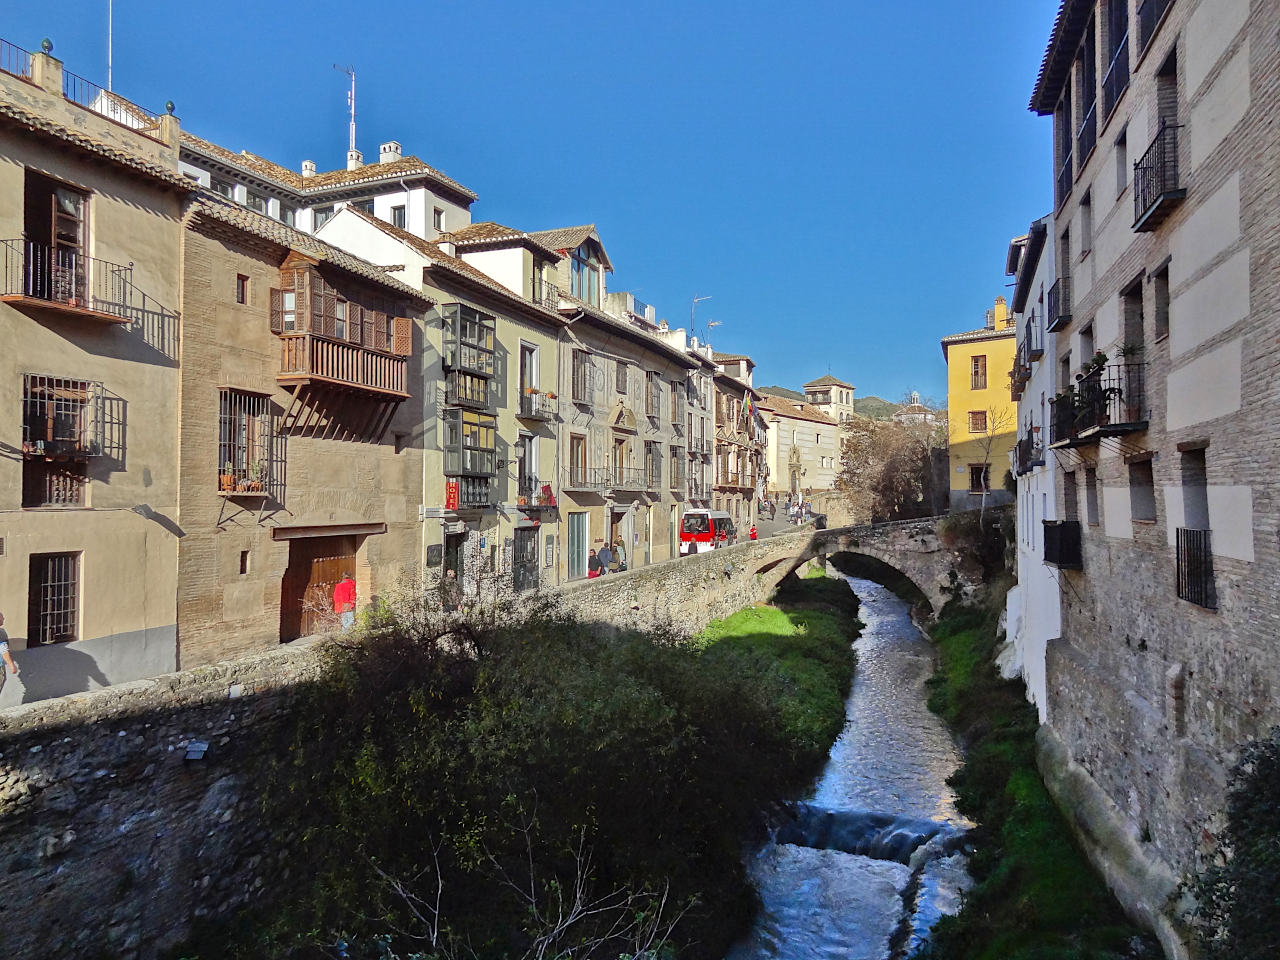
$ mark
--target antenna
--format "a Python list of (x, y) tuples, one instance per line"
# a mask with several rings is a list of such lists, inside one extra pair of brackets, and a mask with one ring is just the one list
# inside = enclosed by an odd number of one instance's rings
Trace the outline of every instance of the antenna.
[(350, 114), (349, 129), (349, 151), (356, 151), (356, 74), (352, 65), (342, 66), (335, 64), (333, 68), (349, 77), (351, 84), (347, 97)]
[(113, 40), (113, 0), (107, 0), (108, 12), (108, 52), (107, 75), (107, 88), (108, 92), (112, 92)]
[(696, 334), (695, 315), (696, 303), (711, 299), (712, 295), (700, 296), (695, 295), (692, 299), (690, 317), (690, 326), (691, 334)]

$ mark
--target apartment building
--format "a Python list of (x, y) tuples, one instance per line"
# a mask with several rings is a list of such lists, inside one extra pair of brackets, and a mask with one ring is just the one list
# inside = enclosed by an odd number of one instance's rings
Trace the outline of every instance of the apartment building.
[(425, 391), (422, 364), (423, 317), (431, 299), (365, 261), (220, 196), (201, 190), (187, 210), (183, 240), (180, 502), (184, 532), (179, 551), (178, 613), (180, 666), (186, 668), (260, 650), (322, 630), (331, 616), (334, 586), (348, 572), (355, 578), (360, 608), (416, 570), (423, 455), (417, 410)]
[(247, 151), (235, 152), (183, 130), (179, 144), (179, 172), (210, 192), (306, 233), (315, 233), (340, 209), (349, 204), (426, 240), (471, 224), (470, 208), (477, 198), (474, 192), (413, 155), (404, 155), (398, 140), (380, 144), (378, 162), (365, 164), (360, 150), (348, 151), (345, 167), (321, 172), (314, 161), (304, 160), (296, 171)]
[(746, 527), (758, 521), (759, 505), (769, 473), (767, 459), (767, 427), (760, 407), (761, 395), (752, 386), (754, 362), (745, 355), (713, 353), (718, 368), (714, 378), (715, 400), (715, 432), (713, 509), (726, 511), (739, 526)]
[(839, 424), (851, 421), (856, 414), (853, 403), (855, 390), (854, 386), (828, 374), (802, 385), (806, 402)]
[(425, 384), (416, 427), (424, 452), (422, 484), (422, 556), (428, 580), (451, 569), (467, 595), (477, 593), (486, 583), (524, 590), (560, 582), (555, 562), (559, 551), (558, 433), (562, 414), (558, 356), (567, 321), (557, 312), (559, 290), (545, 279), (559, 255), (527, 235), (495, 223), (477, 224), (432, 243), (354, 206), (344, 207), (317, 232), (320, 237), (379, 262), (393, 264), (391, 275), (416, 286), (434, 304), (427, 314), (420, 368)]
[(1091, 836), (1104, 829), (1131, 842), (1120, 855), (1083, 837), (1124, 904), (1154, 927), (1170, 956), (1185, 956), (1183, 931), (1173, 914), (1177, 878), (1216, 854), (1225, 777), (1238, 745), (1280, 722), (1275, 690), (1280, 671), (1276, 485), (1275, 344), (1280, 333), (1280, 279), (1271, 257), (1280, 205), (1273, 188), (1280, 150), (1277, 137), (1280, 7), (1278, 0), (1068, 0), (1061, 5), (1032, 94), (1031, 110), (1054, 119), (1056, 281), (1046, 302), (1047, 330), (1054, 333), (1059, 393), (1050, 406), (1050, 448), (1062, 474), (1056, 537), (1045, 537), (1045, 561), (1057, 565), (1062, 583), (1062, 637), (1048, 651), (1047, 712), (1050, 738), (1090, 797)]
[(954, 512), (1011, 502), (1013, 498), (1002, 482), (1015, 441), (1017, 412), (1009, 392), (1008, 372), (1012, 369), (1016, 349), (1014, 321), (1004, 297), (998, 295), (983, 327), (942, 338), (941, 344), (948, 371), (949, 508)]
[(178, 118), (146, 109), (65, 70), (48, 45), (34, 54), (0, 40), (0, 337), (0, 373), (6, 399), (0, 406), (0, 497), (0, 613), (21, 673), (4, 683), (0, 706), (64, 695), (172, 670), (177, 662), (174, 604), (180, 527), (177, 458), (179, 257), (182, 207), (190, 184), (177, 173)]
[(686, 426), (684, 435), (687, 440), (686, 494), (685, 509), (711, 509), (713, 505), (713, 485), (715, 474), (714, 454), (716, 427), (715, 420), (715, 393), (714, 378), (718, 368), (713, 358), (714, 352), (710, 344), (701, 343), (697, 337), (690, 337), (685, 329), (660, 325), (657, 333), (665, 341), (688, 355), (697, 365), (688, 375), (686, 395)]
[[(1011, 306), (1016, 330), (1016, 354), (1010, 376), (1011, 399), (1017, 403), (1017, 440), (1010, 461), (1017, 485), (1017, 581), (1006, 597), (1006, 634), (1012, 649), (1011, 667), (1024, 679), (1029, 700), (1036, 705), (1042, 723), (1047, 720), (1046, 663), (1048, 644), (1061, 635), (1060, 589), (1057, 571), (1044, 563), (1044, 537), (1058, 535), (1057, 480), (1055, 459), (1049, 452), (1049, 402), (1056, 396), (1056, 334), (1045, 330), (1046, 299), (1055, 281), (1051, 216), (1033, 222), (1027, 235), (1011, 240), (1006, 258), (1006, 274), (1015, 280)], [(1087, 486), (1091, 514), (1096, 515), (1096, 482)]]
[(767, 492), (774, 497), (798, 499), (833, 490), (840, 468), (841, 445), (839, 424), (810, 404), (781, 396), (766, 394), (761, 397), (760, 408), (766, 427), (766, 462), (768, 467)]

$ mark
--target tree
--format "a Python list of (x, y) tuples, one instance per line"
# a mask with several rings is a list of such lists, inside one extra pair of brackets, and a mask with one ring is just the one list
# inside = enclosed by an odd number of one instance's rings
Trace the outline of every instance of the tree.
[(1015, 414), (1010, 407), (992, 405), (985, 413), (982, 432), (973, 441), (981, 452), (985, 471), (981, 491), (979, 518), (980, 523), (984, 517), (987, 496), (990, 490), (991, 452), (997, 438), (1013, 431), (1015, 422)]
[(939, 459), (945, 460), (946, 438), (945, 419), (932, 411), (928, 417), (878, 421), (858, 416), (844, 425), (842, 440), (842, 463), (837, 485), (849, 502), (854, 523), (902, 519), (938, 513), (937, 494), (941, 484), (945, 484), (945, 465), (942, 478), (938, 476)]

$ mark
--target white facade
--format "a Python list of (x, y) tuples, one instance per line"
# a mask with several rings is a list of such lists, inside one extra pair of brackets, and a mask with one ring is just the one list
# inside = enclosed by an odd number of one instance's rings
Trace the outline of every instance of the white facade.
[(1017, 329), (1016, 368), (1014, 372), (1015, 393), (1022, 391), (1018, 403), (1018, 444), (1011, 455), (1011, 468), (1017, 480), (1017, 582), (1006, 598), (1007, 637), (1011, 646), (1000, 663), (1007, 676), (1020, 675), (1025, 682), (1028, 698), (1036, 707), (1042, 724), (1047, 718), (1046, 687), (1046, 653), (1048, 642), (1061, 635), (1060, 588), (1056, 569), (1043, 563), (1044, 522), (1058, 519), (1055, 496), (1055, 462), (1047, 451), (1050, 430), (1048, 401), (1056, 394), (1056, 335), (1046, 330), (1046, 297), (1055, 280), (1051, 217), (1035, 222), (1029, 235), (1012, 241), (1008, 263), (1009, 275), (1017, 277), (1012, 305)]

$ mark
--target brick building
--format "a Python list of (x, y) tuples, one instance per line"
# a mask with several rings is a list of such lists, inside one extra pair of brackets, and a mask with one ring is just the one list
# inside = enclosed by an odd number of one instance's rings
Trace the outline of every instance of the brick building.
[(1034, 112), (1053, 117), (1056, 281), (1045, 303), (1061, 391), (1051, 404), (1049, 445), (1061, 474), (1056, 537), (1045, 537), (1045, 559), (1058, 566), (1063, 584), (1061, 639), (1048, 646), (1046, 745), (1078, 787), (1069, 799), (1089, 849), (1131, 913), (1154, 926), (1170, 956), (1185, 956), (1185, 934), (1173, 915), (1177, 879), (1215, 853), (1226, 772), (1240, 744), (1280, 722), (1276, 690), (1280, 677), (1276, 481), (1280, 428), (1274, 405), (1280, 370), (1280, 273), (1275, 269), (1280, 200), (1276, 193), (1280, 4), (1275, 0), (1068, 0), (1061, 5), (1030, 103)]

